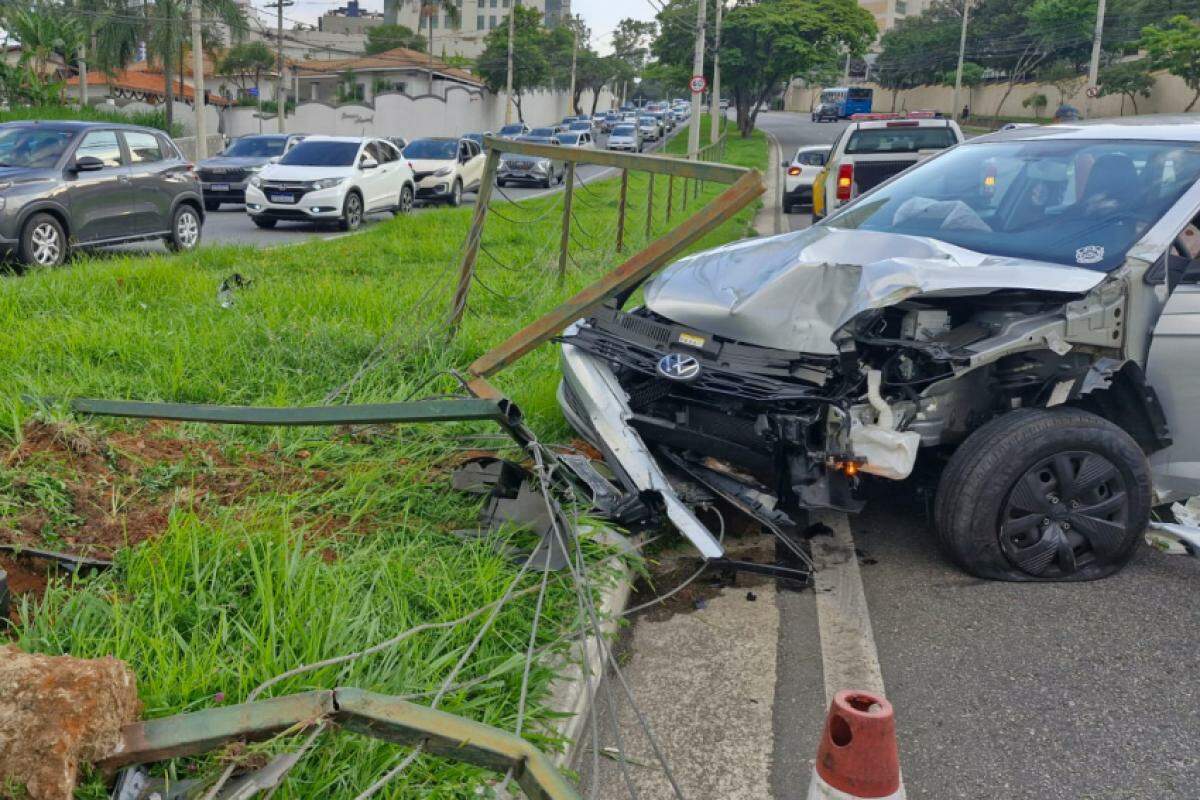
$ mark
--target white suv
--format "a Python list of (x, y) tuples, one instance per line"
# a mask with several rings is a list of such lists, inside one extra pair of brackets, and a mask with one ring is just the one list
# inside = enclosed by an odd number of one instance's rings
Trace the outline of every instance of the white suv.
[(963, 135), (957, 123), (948, 119), (924, 117), (920, 118), (877, 115), (884, 118), (859, 119), (856, 114), (832, 146), (826, 167), (812, 187), (814, 219), (828, 216), (839, 207), (917, 163), (940, 151), (963, 142)]
[(360, 226), (366, 214), (382, 211), (405, 214), (412, 209), (416, 191), (412, 172), (392, 143), (377, 138), (311, 136), (295, 146), (277, 163), (268, 166), (250, 180), (246, 190), (246, 210), (258, 228), (273, 228), (279, 220), (335, 222), (344, 230), (354, 230)]
[(482, 179), (485, 156), (478, 142), (467, 138), (444, 138), (432, 137), (413, 140), (405, 147), (404, 156), (415, 177), (417, 188), (417, 199), (424, 201), (441, 201), (453, 206), (461, 205), (463, 192), (477, 192)]

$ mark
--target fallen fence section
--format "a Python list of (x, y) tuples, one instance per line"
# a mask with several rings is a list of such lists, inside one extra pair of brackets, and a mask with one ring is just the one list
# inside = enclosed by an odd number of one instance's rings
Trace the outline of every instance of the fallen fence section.
[(517, 735), (441, 711), (388, 696), (350, 687), (280, 696), (272, 699), (182, 714), (126, 725), (116, 751), (96, 766), (108, 769), (203, 753), (236, 740), (260, 741), (281, 735), (301, 733), (323, 722), (334, 723), (346, 730), (398, 744), (424, 746), (422, 751), (512, 776), (531, 800), (578, 800), (579, 795), (544, 753)]

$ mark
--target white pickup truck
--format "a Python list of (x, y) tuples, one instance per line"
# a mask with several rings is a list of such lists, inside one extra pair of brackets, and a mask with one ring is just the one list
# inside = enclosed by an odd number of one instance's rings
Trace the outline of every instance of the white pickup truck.
[(964, 141), (962, 131), (954, 120), (936, 118), (900, 118), (852, 120), (833, 145), (825, 169), (816, 179), (813, 186), (813, 219), (821, 219), (856, 197), (933, 154)]

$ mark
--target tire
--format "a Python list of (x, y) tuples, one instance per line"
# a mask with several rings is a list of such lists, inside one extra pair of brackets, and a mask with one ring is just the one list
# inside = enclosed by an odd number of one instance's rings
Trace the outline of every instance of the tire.
[(192, 205), (182, 202), (176, 209), (172, 217), (171, 232), (164, 240), (167, 248), (173, 252), (189, 252), (197, 248), (201, 240), (203, 223), (199, 211)]
[(56, 267), (64, 263), (69, 254), (69, 243), (65, 229), (57, 218), (47, 213), (34, 213), (22, 228), (17, 251), (17, 258), (22, 264), (37, 267)]
[(206, 199), (204, 202), (204, 206), (205, 210), (209, 212), (218, 211), (222, 204), (220, 201), (214, 200), (210, 200)]
[(501, 188), (506, 188), (508, 184), (507, 180), (497, 179), (496, 185)]
[(1122, 569), (1132, 557), (1150, 516), (1151, 476), (1146, 456), (1128, 433), (1102, 417), (1074, 408), (1014, 410), (982, 426), (958, 447), (942, 475), (933, 513), (940, 547), (958, 566), (976, 577), (1012, 581), (1085, 581), (1106, 577)]
[(782, 203), (782, 210), (784, 214), (791, 214), (793, 206), (785, 199)]
[(252, 217), (254, 224), (261, 229), (274, 229), (277, 223), (277, 220), (272, 218), (256, 217)]
[(398, 197), (397, 204), (393, 212), (395, 215), (410, 214), (413, 209), (415, 201), (415, 194), (412, 186), (405, 184), (401, 189)]
[(452, 207), (459, 207), (462, 202), (462, 194), (463, 190), (461, 180), (455, 179), (454, 183), (453, 183), (450, 196), (447, 200), (447, 204)]
[(344, 201), (342, 216), (338, 224), (339, 228), (344, 231), (353, 231), (358, 229), (361, 225), (363, 217), (363, 209), (361, 196), (355, 191), (348, 193)]
[(553, 168), (543, 181), (542, 184), (542, 188), (548, 189), (552, 187), (554, 182)]

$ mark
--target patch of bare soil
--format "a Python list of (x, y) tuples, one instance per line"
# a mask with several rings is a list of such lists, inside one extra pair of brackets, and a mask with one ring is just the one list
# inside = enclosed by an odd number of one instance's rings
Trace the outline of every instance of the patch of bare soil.
[(21, 596), (28, 594), (39, 596), (45, 591), (48, 578), (45, 565), (40, 565), (36, 562), (11, 557), (0, 552), (0, 569), (5, 572), (10, 599), (9, 620), (14, 623), (19, 622), (17, 611)]
[(296, 469), (268, 453), (250, 453), (231, 460), (212, 442), (183, 437), (175, 425), (153, 422), (138, 430), (102, 435), (81, 426), (33, 421), (25, 426), (21, 443), (3, 459), (8, 493), (20, 501), (0, 522), (0, 542), (102, 557), (156, 535), (165, 528), (171, 510), (179, 506), (194, 507), (211, 500), (221, 505), (233, 504), (265, 480), (287, 483), (302, 480)]
[(110, 755), (119, 743), (121, 727), (137, 718), (140, 710), (134, 675), (124, 662), (109, 657), (93, 660), (25, 653), (12, 646), (0, 646), (0, 788), (0, 793), (7, 792), (38, 800), (71, 800), (80, 765), (100, 760)]

